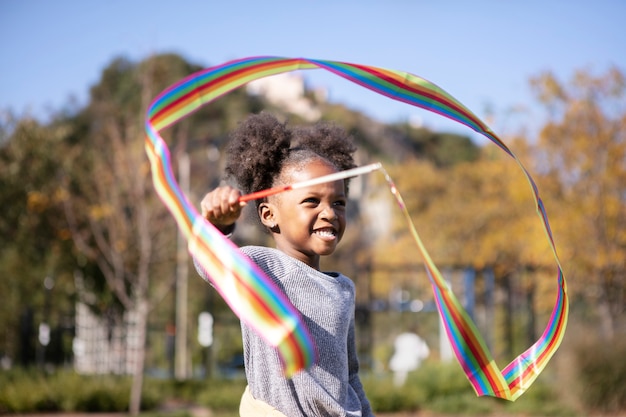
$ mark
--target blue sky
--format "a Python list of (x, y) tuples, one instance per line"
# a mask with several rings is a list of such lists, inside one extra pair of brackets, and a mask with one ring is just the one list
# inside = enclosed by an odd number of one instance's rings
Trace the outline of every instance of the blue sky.
[[(454, 96), (482, 118), (486, 118), (488, 108), (496, 115), (490, 125), (501, 136), (524, 128), (535, 129), (543, 113), (532, 96), (528, 79), (549, 70), (563, 80), (569, 80), (577, 69), (585, 69), (599, 75), (613, 64), (626, 72), (626, 0), (439, 1), (305, 0), (296, 1), (132, 0), (87, 1), (83, 0), (0, 0), (0, 55), (2, 59), (0, 83), (0, 108), (43, 117), (52, 109), (60, 109), (73, 97), (80, 103), (87, 103), (89, 87), (98, 81), (101, 71), (115, 56), (123, 55), (138, 61), (154, 53), (175, 52), (202, 66), (216, 65), (232, 59), (257, 55), (316, 58), (364, 64), (410, 72), (432, 81)], [(435, 115), (376, 95), (322, 70), (312, 70), (305, 73), (308, 84), (329, 87), (331, 99), (363, 111), (376, 119), (389, 122), (419, 117), (429, 128), (471, 134), (466, 128)]]

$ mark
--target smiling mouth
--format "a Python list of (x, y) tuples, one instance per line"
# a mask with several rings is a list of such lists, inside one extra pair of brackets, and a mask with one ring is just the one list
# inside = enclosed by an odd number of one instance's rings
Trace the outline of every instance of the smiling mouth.
[(314, 234), (324, 238), (334, 238), (337, 236), (337, 232), (332, 228), (321, 228), (323, 229), (318, 229), (314, 231)]

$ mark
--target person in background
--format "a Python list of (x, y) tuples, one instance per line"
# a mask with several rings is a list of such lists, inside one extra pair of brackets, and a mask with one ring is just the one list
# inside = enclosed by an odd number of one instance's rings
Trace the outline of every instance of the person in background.
[(428, 357), (430, 353), (428, 346), (424, 340), (414, 330), (403, 332), (397, 336), (394, 343), (394, 353), (389, 362), (389, 367), (393, 374), (394, 385), (401, 386), (405, 384), (409, 372), (418, 369), (422, 361)]

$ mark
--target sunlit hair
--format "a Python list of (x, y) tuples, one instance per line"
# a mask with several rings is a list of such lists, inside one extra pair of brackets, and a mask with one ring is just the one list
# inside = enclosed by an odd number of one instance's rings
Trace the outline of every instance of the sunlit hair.
[(291, 128), (280, 122), (271, 114), (264, 112), (248, 116), (232, 133), (226, 150), (227, 156), (225, 171), (228, 178), (234, 179), (245, 194), (273, 187), (286, 166), (302, 167), (312, 160), (321, 159), (328, 162), (339, 171), (354, 168), (355, 164), (353, 155), (356, 150), (353, 139), (344, 129), (329, 123), (321, 122), (311, 126)]

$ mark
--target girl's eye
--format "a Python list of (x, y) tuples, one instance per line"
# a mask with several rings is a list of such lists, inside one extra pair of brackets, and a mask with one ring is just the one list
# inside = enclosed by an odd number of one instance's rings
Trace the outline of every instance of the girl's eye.
[(340, 201), (337, 201), (332, 205), (340, 207), (345, 207), (346, 205), (346, 201), (342, 200), (338, 200)]
[(313, 197), (310, 197), (303, 200), (304, 203), (315, 204), (319, 204), (319, 200), (318, 199)]

